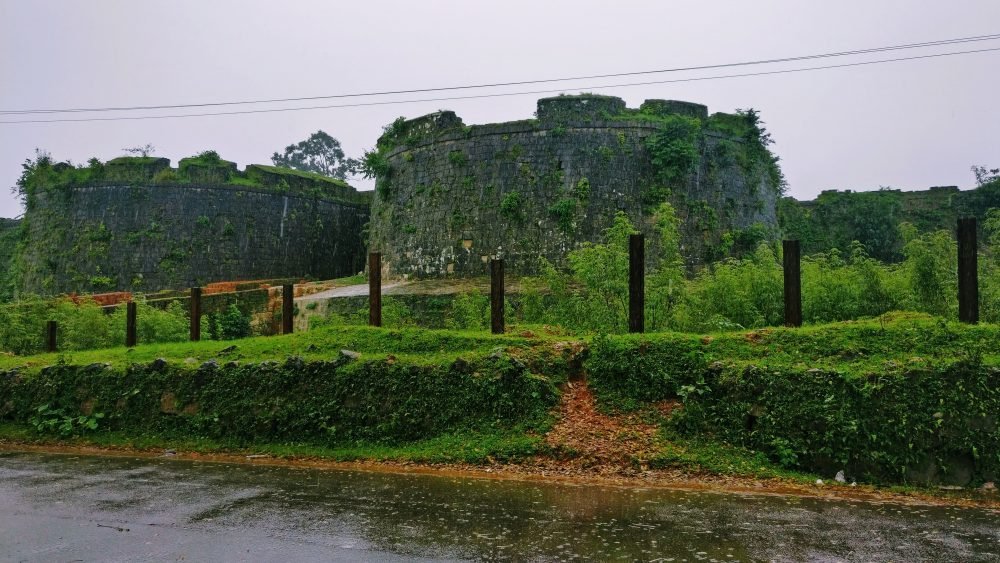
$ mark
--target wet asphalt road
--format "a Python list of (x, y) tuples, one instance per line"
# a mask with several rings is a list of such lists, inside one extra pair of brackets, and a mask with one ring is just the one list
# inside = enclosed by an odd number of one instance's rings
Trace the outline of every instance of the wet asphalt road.
[(983, 510), (919, 507), (765, 496), (752, 496), (561, 485), (440, 477), (141, 459), (68, 456), (27, 453), (0, 453), (0, 561), (398, 561), (444, 560), (595, 561), (1000, 561), (1000, 516)]

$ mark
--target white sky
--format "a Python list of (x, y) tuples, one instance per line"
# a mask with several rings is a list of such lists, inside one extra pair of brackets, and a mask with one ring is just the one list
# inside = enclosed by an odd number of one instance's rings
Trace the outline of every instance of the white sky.
[[(822, 53), (1000, 32), (1000, 0), (882, 0), (818, 2), (796, 0), (714, 1), (427, 1), (109, 1), (0, 0), (0, 110), (184, 103), (309, 96), (612, 73)], [(757, 107), (774, 137), (793, 196), (810, 199), (823, 189), (876, 189), (881, 186), (921, 189), (934, 185), (972, 185), (971, 164), (1000, 166), (999, 52), (784, 75), (606, 89), (586, 88), (603, 83), (655, 80), (654, 76), (566, 84), (566, 92), (591, 91), (621, 96), (634, 108), (645, 98), (679, 99), (708, 104), (710, 112)], [(349, 155), (373, 146), (382, 126), (401, 114), (411, 118), (439, 109), (453, 109), (469, 124), (531, 118), (538, 95), (250, 115), (138, 121), (0, 125), (0, 217), (21, 214), (19, 204), (7, 190), (20, 175), (20, 164), (40, 147), (62, 161), (121, 156), (122, 148), (152, 143), (158, 154), (174, 161), (210, 148), (238, 164), (268, 163), (271, 154), (321, 128), (341, 140)], [(875, 55), (869, 59), (1000, 46), (1000, 40), (945, 48)], [(759, 70), (848, 62), (842, 58)], [(725, 70), (683, 75), (700, 76), (730, 72)], [(543, 84), (515, 90), (562, 87)]]

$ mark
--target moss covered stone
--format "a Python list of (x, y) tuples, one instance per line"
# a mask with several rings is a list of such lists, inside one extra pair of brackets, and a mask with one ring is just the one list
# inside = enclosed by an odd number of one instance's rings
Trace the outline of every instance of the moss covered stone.
[[(381, 251), (389, 275), (424, 277), (485, 275), (490, 256), (504, 257), (509, 273), (537, 272), (540, 257), (563, 267), (568, 252), (586, 242), (598, 242), (618, 211), (624, 211), (653, 244), (657, 244), (651, 214), (660, 203), (670, 200), (681, 216), (684, 249), (689, 265), (702, 264), (725, 233), (759, 224), (776, 227), (775, 204), (781, 189), (767, 172), (770, 152), (754, 152), (761, 142), (748, 143), (748, 132), (756, 131), (742, 115), (731, 119), (744, 128), (726, 132), (709, 127), (704, 105), (665, 100), (647, 100), (640, 109), (628, 109), (620, 98), (592, 95), (550, 97), (538, 101), (537, 119), (504, 123), (466, 126), (453, 112), (439, 112), (411, 120), (400, 119), (386, 128), (378, 143), (378, 156), (385, 164), (378, 173), (371, 227), (371, 245)], [(686, 202), (699, 202), (715, 211), (715, 230), (704, 232), (698, 209), (690, 209)], [(724, 144), (732, 148), (728, 152), (716, 150)]]

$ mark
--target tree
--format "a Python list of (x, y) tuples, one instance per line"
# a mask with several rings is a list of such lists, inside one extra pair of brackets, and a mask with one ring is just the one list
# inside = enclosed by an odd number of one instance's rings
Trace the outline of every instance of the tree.
[(984, 166), (978, 166), (974, 165), (971, 168), (975, 176), (978, 188), (987, 184), (1000, 179), (1000, 168), (990, 169)]
[(359, 162), (355, 159), (346, 157), (339, 141), (323, 131), (319, 130), (304, 141), (286, 147), (283, 154), (274, 153), (271, 160), (274, 165), (323, 175), (341, 179), (345, 179), (349, 173), (354, 173), (359, 167)]
[(147, 145), (128, 148), (122, 148), (123, 152), (125, 152), (135, 156), (144, 157), (148, 157), (155, 153), (156, 149), (152, 144), (147, 143)]

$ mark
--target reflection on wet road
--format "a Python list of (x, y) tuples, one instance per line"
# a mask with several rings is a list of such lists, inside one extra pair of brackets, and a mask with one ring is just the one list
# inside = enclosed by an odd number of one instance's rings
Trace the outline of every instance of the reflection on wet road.
[(904, 506), (810, 499), (561, 485), (445, 477), (188, 462), (184, 461), (49, 455), (32, 453), (0, 453), (0, 560), (25, 561), (245, 560), (260, 561), (345, 560), (360, 561), (467, 560), (556, 561), (746, 561), (750, 560), (809, 561), (875, 560), (1000, 561), (1000, 516), (982, 510)]

